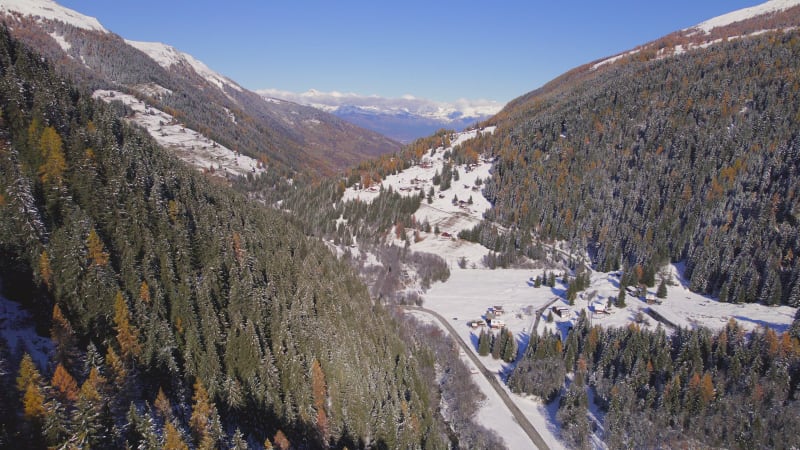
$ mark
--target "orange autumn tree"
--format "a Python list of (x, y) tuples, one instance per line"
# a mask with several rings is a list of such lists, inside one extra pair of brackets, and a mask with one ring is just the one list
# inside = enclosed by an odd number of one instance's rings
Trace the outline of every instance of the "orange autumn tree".
[(66, 161), (63, 149), (63, 144), (61, 138), (53, 127), (46, 127), (43, 131), (39, 139), (39, 146), (45, 163), (39, 167), (39, 174), (42, 182), (60, 184), (62, 180), (64, 171), (66, 170)]
[(73, 403), (78, 397), (78, 386), (75, 380), (64, 367), (62, 364), (58, 364), (53, 375), (51, 382), (57, 396), (62, 402), (68, 401)]
[(23, 412), (25, 419), (33, 421), (38, 421), (42, 419), (45, 413), (44, 404), (44, 397), (41, 386), (42, 378), (31, 357), (28, 353), (25, 353), (20, 363), (20, 367), (16, 381), (18, 389), (22, 395), (23, 408)]
[(328, 419), (325, 409), (325, 405), (327, 398), (327, 390), (324, 373), (318, 360), (314, 359), (312, 366), (312, 393), (314, 405), (317, 415), (317, 426), (319, 431), (322, 436), (323, 440), (327, 440), (329, 429)]
[(104, 266), (108, 264), (109, 260), (109, 254), (105, 251), (104, 246), (102, 241), (94, 229), (93, 227), (89, 233), (86, 243), (89, 257), (92, 261), (92, 265), (97, 266)]
[(125, 361), (131, 361), (141, 354), (141, 346), (139, 342), (139, 332), (137, 328), (130, 323), (130, 314), (126, 303), (122, 295), (121, 291), (118, 291), (115, 298), (114, 309), (114, 322), (117, 333), (117, 341), (120, 347), (121, 355)]

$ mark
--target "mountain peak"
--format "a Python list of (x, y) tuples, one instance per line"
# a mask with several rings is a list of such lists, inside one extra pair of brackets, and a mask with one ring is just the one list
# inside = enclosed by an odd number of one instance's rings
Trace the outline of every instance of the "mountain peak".
[(767, 14), (783, 11), (792, 7), (800, 5), (800, 0), (771, 0), (764, 3), (751, 7), (740, 9), (705, 21), (686, 30), (696, 29), (708, 34), (714, 29), (752, 18)]
[(83, 15), (73, 10), (64, 7), (51, 0), (0, 0), (0, 12), (13, 13), (17, 13), (23, 16), (30, 16), (36, 18), (48, 20), (58, 20), (76, 27), (92, 31), (109, 32), (100, 23), (96, 18)]
[(133, 46), (147, 55), (157, 62), (163, 68), (168, 69), (174, 65), (184, 63), (189, 65), (198, 74), (214, 85), (222, 89), (226, 86), (241, 92), (242, 88), (238, 84), (226, 77), (210, 69), (207, 65), (188, 54), (180, 51), (172, 46), (158, 42), (148, 42), (125, 40), (127, 44)]

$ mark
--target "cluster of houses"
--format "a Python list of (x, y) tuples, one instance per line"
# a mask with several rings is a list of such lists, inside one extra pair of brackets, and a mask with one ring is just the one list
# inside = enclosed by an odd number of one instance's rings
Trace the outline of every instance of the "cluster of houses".
[(647, 289), (646, 285), (641, 285), (637, 287), (631, 286), (627, 286), (626, 290), (630, 296), (631, 295), (645, 301), (649, 305), (658, 304), (656, 305), (660, 305), (664, 302), (662, 300), (652, 296), (647, 293)]
[(502, 306), (496, 305), (488, 308), (486, 313), (483, 318), (473, 320), (467, 323), (470, 327), (475, 329), (487, 326), (493, 329), (498, 329), (503, 328), (507, 323), (497, 317), (504, 315), (504, 310)]

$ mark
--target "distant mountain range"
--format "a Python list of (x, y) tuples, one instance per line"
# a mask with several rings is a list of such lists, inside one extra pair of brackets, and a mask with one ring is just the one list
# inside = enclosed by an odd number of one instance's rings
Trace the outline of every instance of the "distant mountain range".
[(361, 95), (353, 93), (323, 92), (312, 89), (302, 93), (298, 93), (273, 89), (265, 89), (256, 91), (267, 99), (280, 99), (317, 108), (330, 113), (357, 125), (377, 132), (401, 142), (407, 143), (417, 138), (430, 135), (442, 128), (461, 130), (486, 119), (495, 114), (502, 108), (503, 104), (492, 100), (473, 100), (461, 99), (454, 102), (441, 102), (409, 96), (397, 98), (389, 98), (372, 95)]
[[(231, 150), (265, 162), (272, 172), (283, 177), (295, 177), (299, 171), (329, 174), (374, 156), (399, 150), (399, 143), (318, 109), (283, 101), (265, 101), (261, 96), (242, 87), (234, 81), (215, 72), (195, 58), (165, 44), (127, 41), (106, 29), (95, 19), (63, 7), (50, 0), (0, 0), (0, 20), (6, 24), (13, 35), (54, 62), (65, 75), (93, 90), (102, 89), (123, 91), (170, 115), (186, 127)], [(192, 163), (199, 158), (185, 158)]]

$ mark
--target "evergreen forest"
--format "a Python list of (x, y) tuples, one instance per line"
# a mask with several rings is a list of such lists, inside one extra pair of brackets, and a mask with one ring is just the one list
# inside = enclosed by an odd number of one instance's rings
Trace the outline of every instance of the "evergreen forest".
[(34, 363), (41, 356), (0, 343), (0, 441), (4, 446), (89, 448), (233, 448), (273, 446), (277, 448), (442, 448), (447, 440), (419, 364), (398, 334), (398, 322), (371, 299), (352, 271), (320, 243), (308, 239), (281, 214), (260, 205), (184, 166), (154, 143), (145, 132), (125, 124), (112, 107), (94, 102), (89, 94), (56, 75), (47, 61), (24, 47), (0, 29), (0, 273), (4, 297), (20, 303), (33, 314), (39, 334), (51, 336), (56, 349), (45, 365)]
[[(724, 301), (800, 305), (800, 277), (798, 223), (800, 216), (800, 186), (797, 182), (800, 159), (800, 34), (795, 30), (726, 41), (707, 48), (664, 59), (630, 57), (581, 81), (571, 82), (568, 74), (542, 89), (515, 100), (492, 120), (500, 127), (481, 149), (497, 156), (494, 176), (485, 183), (484, 193), (494, 204), (486, 219), (511, 229), (513, 237), (501, 249), (511, 259), (527, 253), (536, 241), (566, 240), (588, 251), (597, 270), (610, 271), (619, 268), (651, 274), (668, 262), (684, 262), (692, 290), (717, 296)], [(492, 225), (488, 222), (475, 232), (475, 239), (492, 244)]]

